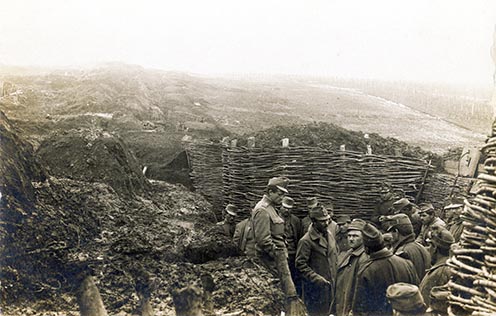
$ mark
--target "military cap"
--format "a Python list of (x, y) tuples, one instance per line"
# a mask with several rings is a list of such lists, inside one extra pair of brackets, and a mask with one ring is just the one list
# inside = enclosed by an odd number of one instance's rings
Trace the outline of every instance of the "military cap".
[(407, 283), (396, 283), (389, 286), (386, 291), (386, 296), (390, 302), (394, 310), (401, 312), (413, 312), (426, 307), (423, 299), (420, 293), (419, 288), (415, 285)]
[(336, 223), (340, 224), (344, 224), (352, 221), (351, 220), (351, 219), (349, 215), (338, 215), (336, 219)]
[(424, 203), (420, 205), (420, 210), (418, 212), (419, 214), (422, 213), (430, 211), (434, 211), (434, 206), (430, 203)]
[(268, 183), (268, 186), (274, 186), (278, 189), (285, 193), (288, 193), (287, 187), (289, 183), (289, 179), (285, 177), (273, 177), (275, 178), (271, 178)]
[(349, 225), (347, 230), (357, 230), (362, 231), (366, 223), (367, 222), (361, 219), (353, 219)]
[(323, 220), (330, 219), (330, 215), (329, 215), (327, 210), (322, 206), (318, 205), (310, 210), (309, 215), (310, 218), (317, 220)]
[(308, 209), (311, 209), (317, 206), (319, 202), (318, 201), (317, 197), (310, 197), (312, 198), (307, 198), (307, 205)]
[(236, 206), (232, 204), (228, 204), (225, 209), (225, 210), (228, 214), (233, 216), (237, 216), (237, 208)]
[(395, 227), (399, 225), (412, 225), (410, 218), (405, 214), (401, 213), (399, 214), (392, 215), (386, 216), (384, 216), (380, 218), (381, 221), (383, 226), (384, 226), (386, 231), (388, 231)]
[(292, 199), (292, 198), (287, 196), (282, 199), (282, 206), (288, 209), (292, 209), (294, 205), (294, 199)]
[(402, 198), (394, 202), (392, 206), (393, 206), (395, 210), (400, 211), (407, 206), (413, 204), (406, 198)]
[(374, 246), (379, 246), (384, 244), (384, 239), (381, 232), (374, 226), (372, 224), (368, 223), (366, 224), (365, 224), (362, 230), (363, 241), (365, 246), (373, 247)]
[(430, 242), (437, 246), (438, 247), (445, 249), (449, 249), (450, 247), (455, 241), (450, 231), (442, 227), (437, 227), (437, 228), (431, 231)]
[(451, 293), (449, 288), (445, 283), (445, 285), (433, 287), (430, 292), (430, 304), (428, 312), (429, 311), (433, 311), (445, 314), (447, 313), (448, 305), (449, 305), (448, 298)]

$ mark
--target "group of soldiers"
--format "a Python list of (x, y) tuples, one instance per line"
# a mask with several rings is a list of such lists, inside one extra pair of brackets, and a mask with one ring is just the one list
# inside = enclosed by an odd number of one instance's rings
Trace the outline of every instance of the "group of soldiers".
[(444, 209), (442, 219), (431, 203), (416, 205), (405, 197), (400, 198), (385, 191), (370, 221), (343, 215), (334, 217), (332, 205), (322, 205), (315, 196), (307, 199), (308, 215), (301, 220), (293, 214), (294, 201), (289, 195), (287, 178), (277, 177), (269, 180), (264, 195), (251, 212), (251, 216), (236, 224), (237, 208), (230, 203), (225, 209), (224, 232), (231, 237), (244, 254), (260, 262), (279, 278), (287, 301), (302, 299), (309, 315), (447, 315), (447, 301), (450, 272), (446, 262), (449, 257), (450, 249), (460, 238), (462, 228), (460, 215), (464, 206), (462, 199), (454, 199)]

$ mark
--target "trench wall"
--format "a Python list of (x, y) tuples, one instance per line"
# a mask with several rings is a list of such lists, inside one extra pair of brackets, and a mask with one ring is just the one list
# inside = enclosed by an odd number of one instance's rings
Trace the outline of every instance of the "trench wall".
[[(419, 192), (425, 172), (429, 167), (427, 162), (415, 158), (392, 156), (366, 155), (362, 153), (346, 151), (334, 151), (313, 147), (268, 148), (227, 147), (217, 144), (193, 143), (188, 146), (187, 150), (190, 161), (192, 182), (196, 190), (204, 195), (213, 204), (218, 216), (226, 203), (233, 203), (240, 209), (242, 217), (247, 217), (255, 204), (259, 201), (270, 178), (276, 176), (287, 176), (290, 180), (289, 195), (295, 199), (295, 207), (297, 215), (304, 216), (307, 197), (316, 196), (325, 204), (332, 203), (336, 214), (348, 214), (355, 217), (369, 218), (379, 198), (379, 189), (384, 182), (390, 182), (397, 193), (402, 191), (413, 200)], [(469, 180), (460, 177), (454, 184), (455, 176), (429, 172), (423, 191), (418, 202), (429, 201), (439, 208), (445, 205), (447, 197), (452, 193), (466, 195)]]

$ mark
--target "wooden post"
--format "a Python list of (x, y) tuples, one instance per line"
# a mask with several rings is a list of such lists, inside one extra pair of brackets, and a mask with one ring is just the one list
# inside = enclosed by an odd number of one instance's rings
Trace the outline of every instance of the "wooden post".
[(176, 313), (176, 316), (202, 316), (202, 290), (194, 286), (189, 286), (173, 292), (172, 291), (172, 295)]
[(79, 290), (77, 297), (78, 302), (80, 311), (80, 316), (106, 316), (108, 315), (104, 306), (98, 289), (96, 286), (92, 276), (87, 276), (84, 280)]
[(249, 137), (247, 140), (247, 147), (250, 148), (254, 148), (256, 144), (255, 141), (255, 137), (251, 136), (253, 137)]
[(289, 147), (289, 138), (283, 138), (282, 141), (282, 147), (285, 148)]

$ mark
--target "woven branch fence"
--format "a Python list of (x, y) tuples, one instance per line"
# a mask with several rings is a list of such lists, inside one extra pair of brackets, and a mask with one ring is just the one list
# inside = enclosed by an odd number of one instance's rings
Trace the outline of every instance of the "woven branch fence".
[(448, 298), (450, 303), (448, 313), (453, 316), (464, 315), (496, 315), (496, 122), (495, 122), (490, 136), (482, 149), (487, 158), (484, 163), (485, 173), (478, 174), (478, 182), (475, 186), (475, 196), (465, 202), (465, 207), (461, 216), (463, 220), (463, 230), (458, 248), (452, 249), (453, 254), (448, 261), (451, 270), (454, 275), (448, 284), (451, 293)]
[[(187, 150), (190, 160), (192, 181), (196, 190), (202, 193), (214, 206), (218, 214), (227, 203), (233, 203), (239, 208), (242, 217), (247, 217), (254, 206), (260, 199), (270, 178), (276, 176), (287, 176), (290, 180), (289, 195), (295, 199), (296, 215), (304, 216), (306, 205), (306, 198), (316, 196), (325, 204), (332, 203), (336, 214), (346, 214), (356, 217), (369, 218), (379, 199), (379, 189), (383, 183), (389, 182), (395, 190), (402, 191), (408, 196), (414, 198), (420, 189), (428, 165), (425, 161), (407, 157), (368, 155), (361, 153), (346, 151), (333, 151), (312, 147), (266, 148), (226, 147), (216, 144), (192, 143)], [(428, 173), (424, 190), (419, 202), (428, 200), (441, 209), (450, 193), (464, 195), (468, 185), (468, 180), (460, 178), (455, 182), (455, 176)]]

